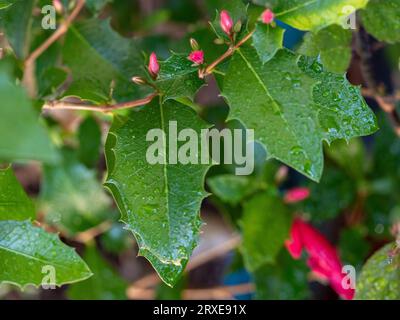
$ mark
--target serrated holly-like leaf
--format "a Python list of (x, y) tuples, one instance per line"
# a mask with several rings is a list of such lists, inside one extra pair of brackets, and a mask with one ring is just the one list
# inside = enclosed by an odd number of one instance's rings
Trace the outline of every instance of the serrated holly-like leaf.
[(370, 0), (368, 5), (366, 9), (361, 12), (361, 16), (363, 24), (367, 31), (379, 40), (391, 43), (400, 42), (400, 2), (397, 0), (387, 0), (383, 1), (379, 0)]
[(349, 14), (349, 11), (345, 9), (353, 8), (354, 10), (364, 8), (367, 4), (369, 0), (309, 0), (290, 0), (282, 1), (260, 0), (253, 0), (253, 2), (270, 6), (272, 5), (277, 18), (278, 19), (298, 29), (308, 31), (308, 30), (317, 31), (332, 24), (341, 24)]
[(41, 192), (41, 208), (46, 214), (46, 221), (56, 226), (66, 233), (72, 235), (84, 231), (97, 225), (104, 221), (108, 217), (110, 217), (110, 207), (111, 201), (99, 182), (96, 177), (96, 173), (77, 161), (75, 155), (68, 151), (64, 151), (62, 164), (55, 166), (45, 166)]
[[(200, 130), (209, 127), (195, 113), (191, 108), (171, 100), (163, 104), (156, 102), (146, 106), (142, 110), (131, 113), (128, 119), (116, 118), (106, 143), (106, 153), (108, 172), (108, 177), (106, 185), (111, 191), (122, 214), (122, 220), (134, 234), (139, 246), (139, 253), (148, 259), (164, 281), (171, 286), (175, 284), (184, 268), (197, 242), (201, 223), (199, 217), (200, 204), (206, 195), (203, 188), (205, 174), (210, 165), (194, 164), (171, 164), (169, 157), (178, 154), (163, 142), (163, 137), (150, 141), (146, 141), (146, 136), (151, 129), (162, 129), (171, 140), (174, 136), (173, 127), (170, 132), (169, 121), (175, 121), (178, 132), (186, 128), (190, 128), (199, 135)], [(159, 143), (160, 150), (158, 155), (163, 157), (165, 164), (149, 164), (146, 155), (149, 151), (152, 155), (156, 152), (149, 147), (154, 147), (154, 143)], [(178, 149), (187, 143), (178, 141)], [(194, 156), (199, 160), (200, 152)]]
[(363, 300), (400, 300), (400, 257), (398, 247), (393, 243), (387, 245), (374, 254), (367, 262), (362, 269), (362, 270), (357, 282), (356, 299)]
[(193, 66), (193, 62), (189, 61), (186, 55), (174, 53), (169, 59), (161, 63), (160, 72), (156, 84), (163, 97), (163, 101), (170, 99), (186, 97), (193, 100), (194, 96), (196, 93), (205, 82), (199, 78), (198, 71), (198, 67)]
[(26, 194), (24, 190), (16, 178), (10, 166), (9, 168), (5, 169), (0, 169), (0, 220), (22, 220), (33, 219), (35, 216), (35, 211), (33, 203)]
[(99, 253), (98, 249), (94, 246), (91, 245), (86, 248), (83, 258), (90, 268), (93, 273), (93, 276), (86, 280), (76, 284), (71, 285), (68, 289), (67, 294), (70, 299), (79, 300), (126, 300), (126, 293), (127, 283), (117, 272)]
[(89, 278), (92, 274), (90, 270), (85, 263), (74, 250), (61, 242), (57, 235), (48, 233), (42, 229), (34, 226), (28, 221), (21, 222), (15, 221), (0, 221), (0, 259), (1, 263), (0, 276), (0, 282), (11, 283), (23, 287), (29, 284), (40, 286), (46, 275), (50, 277), (50, 273), (55, 276), (55, 283), (43, 282), (48, 285), (53, 284), (59, 286), (80, 281)]
[(32, 14), (35, 3), (35, 0), (17, 0), (5, 10), (0, 12), (0, 25), (3, 29), (6, 36), (17, 57), (20, 59), (24, 59), (28, 54), (30, 42), (30, 30), (32, 23), (33, 14)]
[(66, 96), (77, 96), (85, 100), (89, 100), (98, 103), (103, 103), (110, 102), (113, 98), (119, 102), (137, 99), (142, 97), (150, 91), (144, 86), (138, 86), (133, 84), (131, 80), (132, 76), (145, 76), (144, 64), (144, 60), (141, 54), (139, 46), (133, 39), (124, 38), (111, 29), (108, 19), (103, 21), (96, 19), (92, 19), (70, 27), (63, 50), (63, 56), (65, 65), (71, 69), (73, 81), (71, 85), (64, 94)]
[(39, 124), (38, 117), (33, 108), (30, 101), (22, 88), (14, 84), (4, 74), (0, 74), (0, 99), (1, 103), (0, 114), (0, 160), (12, 162), (19, 160), (36, 160), (48, 163), (53, 163), (58, 160), (58, 156), (50, 140), (44, 127)]
[(279, 27), (274, 27), (261, 23), (257, 23), (253, 37), (253, 44), (262, 62), (265, 63), (272, 59), (279, 49), (283, 48), (283, 44), (284, 34), (285, 30)]
[(345, 29), (337, 25), (333, 25), (321, 30), (317, 33), (309, 33), (306, 35), (303, 43), (299, 50), (299, 53), (310, 56), (316, 56), (320, 55), (321, 62), (328, 71), (339, 73), (344, 73), (348, 69), (352, 55), (352, 47), (351, 49), (352, 35), (351, 30)]
[(349, 84), (346, 78), (342, 75), (337, 75), (324, 71), (323, 67), (316, 59), (299, 56), (287, 50), (280, 50), (273, 59), (265, 64), (261, 62), (253, 48), (249, 47), (242, 47), (234, 56), (225, 79), (223, 87), (223, 94), (231, 108), (230, 119), (238, 119), (249, 129), (255, 129), (255, 138), (265, 146), (269, 158), (275, 158), (294, 168), (317, 182), (321, 176), (323, 168), (322, 140), (330, 142), (336, 139), (349, 139), (353, 137), (371, 134), (377, 129), (374, 115), (363, 99), (359, 90)]
[(253, 272), (263, 265), (269, 263), (274, 263), (276, 256), (283, 246), (285, 241), (288, 237), (291, 221), (291, 217), (287, 208), (273, 190), (261, 193), (256, 195), (244, 204), (243, 216), (240, 224), (243, 235), (243, 243), (241, 249), (247, 269)]

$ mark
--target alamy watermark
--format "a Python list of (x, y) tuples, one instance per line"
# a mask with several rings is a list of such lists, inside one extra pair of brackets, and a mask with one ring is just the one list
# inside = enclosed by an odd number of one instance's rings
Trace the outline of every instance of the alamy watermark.
[[(178, 131), (178, 123), (175, 121), (170, 121), (168, 127), (168, 133), (158, 128), (152, 129), (146, 134), (146, 142), (154, 142), (147, 148), (146, 157), (147, 162), (152, 165), (160, 164), (164, 165), (166, 164), (175, 165), (179, 163), (183, 165), (192, 164), (219, 164), (223, 160), (223, 164), (237, 164), (236, 175), (249, 175), (253, 173), (254, 169), (254, 130), (230, 129), (202, 129), (199, 135), (194, 129), (186, 128)], [(223, 158), (220, 152), (223, 147)]]

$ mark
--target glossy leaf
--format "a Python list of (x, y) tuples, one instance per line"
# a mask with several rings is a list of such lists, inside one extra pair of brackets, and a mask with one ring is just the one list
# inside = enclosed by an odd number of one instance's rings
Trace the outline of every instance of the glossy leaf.
[(248, 46), (238, 50), (231, 63), (224, 82), (223, 94), (231, 108), (230, 119), (238, 119), (249, 129), (254, 129), (256, 140), (262, 143), (265, 147), (269, 158), (276, 158), (316, 181), (320, 179), (323, 168), (322, 140), (331, 142), (337, 139), (349, 139), (353, 137), (371, 134), (377, 129), (374, 115), (368, 107), (357, 88), (350, 85), (345, 77), (326, 72), (317, 60), (297, 55), (287, 50), (280, 50), (275, 57), (266, 64), (262, 64), (253, 49)]
[(357, 282), (356, 299), (363, 300), (396, 300), (400, 299), (400, 271), (399, 267), (400, 261), (397, 245), (392, 243), (387, 245), (378, 251), (367, 261), (362, 270)]
[(0, 169), (0, 220), (23, 220), (34, 219), (35, 215), (35, 209), (33, 203), (26, 194), (24, 190), (15, 176), (10, 166), (9, 168), (5, 169)]
[(88, 20), (70, 28), (66, 37), (66, 41), (63, 50), (63, 56), (65, 65), (72, 71), (73, 82), (63, 96), (77, 96), (85, 100), (89, 100), (98, 103), (110, 102), (114, 99), (120, 102), (125, 101), (132, 100), (143, 97), (149, 90), (142, 86), (134, 85), (130, 79), (134, 76), (145, 76), (144, 60), (141, 54), (139, 45), (132, 39), (124, 38), (111, 29), (108, 20), (101, 21), (96, 19)]
[(346, 19), (349, 13), (346, 9), (351, 7), (357, 10), (365, 7), (369, 0), (332, 0), (328, 1), (324, 0), (313, 0), (309, 1), (299, 0), (292, 0), (288, 1), (278, 1), (274, 9), (277, 19), (282, 21), (297, 29), (308, 31), (308, 30), (317, 31), (333, 24), (342, 24)]
[(36, 160), (48, 163), (55, 163), (58, 159), (57, 153), (52, 145), (45, 129), (39, 122), (38, 117), (31, 104), (23, 88), (12, 83), (3, 72), (0, 76), (0, 99), (1, 103), (0, 114), (0, 160), (6, 161), (29, 160)]
[(253, 44), (262, 62), (265, 63), (272, 59), (279, 49), (283, 48), (283, 42), (284, 34), (285, 30), (279, 27), (274, 27), (261, 23), (257, 23), (253, 37)]
[(291, 221), (291, 215), (279, 196), (272, 191), (267, 192), (261, 193), (254, 196), (248, 201), (244, 205), (243, 217), (240, 223), (243, 235), (243, 243), (241, 249), (247, 269), (251, 271), (255, 271), (265, 264), (273, 264), (279, 251), (283, 248), (284, 242), (289, 236), (289, 232)]
[(370, 0), (368, 5), (366, 9), (361, 12), (361, 16), (363, 25), (367, 31), (379, 40), (384, 41), (390, 43), (400, 42), (400, 2), (397, 0), (387, 0), (383, 1), (377, 0)]
[(170, 58), (164, 62), (162, 62), (160, 72), (156, 84), (163, 96), (163, 101), (170, 99), (186, 97), (193, 100), (195, 94), (205, 82), (198, 77), (198, 67), (192, 65), (194, 63), (188, 60), (187, 55), (177, 54), (173, 54)]
[[(57, 235), (46, 233), (43, 229), (32, 226), (30, 222), (4, 221), (0, 221), (0, 259), (2, 266), (0, 270), (0, 282), (11, 283), (23, 287), (30, 284), (37, 286), (43, 283), (47, 285), (53, 284), (59, 286), (84, 280), (88, 278), (93, 274), (85, 263), (74, 250), (61, 242)], [(46, 276), (55, 275), (55, 283), (44, 281)]]
[[(7, 38), (16, 55), (20, 59), (24, 59), (28, 55), (30, 47), (31, 28), (33, 16), (33, 11), (35, 4), (35, 0), (17, 0), (5, 10), (0, 12), (0, 26), (2, 27)], [(8, 0), (5, 5), (10, 2)]]
[[(122, 214), (122, 220), (128, 229), (134, 233), (139, 247), (139, 253), (148, 259), (164, 281), (171, 286), (175, 284), (183, 270), (198, 240), (199, 229), (201, 225), (199, 217), (200, 203), (206, 195), (203, 188), (204, 176), (210, 165), (192, 164), (171, 164), (168, 158), (178, 154), (163, 142), (164, 138), (160, 137), (153, 139), (159, 143), (160, 150), (151, 154), (161, 155), (165, 161), (161, 161), (156, 164), (149, 164), (146, 154), (155, 142), (145, 140), (149, 131), (153, 129), (161, 129), (165, 132), (167, 137), (175, 135), (169, 128), (169, 121), (176, 121), (178, 132), (185, 128), (190, 128), (199, 134), (200, 130), (208, 127), (190, 108), (171, 100), (162, 105), (157, 101), (136, 112), (132, 112), (128, 118), (116, 118), (109, 134), (106, 145), (106, 153), (108, 172), (106, 185), (111, 191)], [(187, 143), (179, 140), (178, 149)], [(194, 156), (199, 161), (200, 152)]]
[(305, 37), (304, 42), (300, 48), (299, 53), (306, 55), (315, 57), (319, 55), (322, 63), (327, 70), (336, 73), (342, 73), (346, 72), (349, 66), (352, 55), (352, 50), (351, 46), (352, 38), (352, 31), (337, 25), (333, 25), (324, 29), (323, 29), (317, 33), (308, 33)]

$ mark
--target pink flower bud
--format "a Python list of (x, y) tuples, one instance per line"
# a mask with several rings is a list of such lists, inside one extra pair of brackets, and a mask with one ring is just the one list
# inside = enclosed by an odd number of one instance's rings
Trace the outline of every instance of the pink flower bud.
[(261, 19), (262, 17), (262, 22), (266, 24), (270, 24), (274, 21), (275, 17), (275, 15), (269, 8), (262, 13)]
[(63, 11), (63, 6), (60, 0), (53, 0), (53, 5), (57, 13), (61, 14)]
[(160, 67), (157, 58), (156, 54), (153, 52), (150, 56), (149, 64), (148, 69), (150, 73), (153, 77), (157, 77), (158, 74), (160, 70)]
[(284, 199), (285, 203), (289, 204), (294, 203), (300, 202), (306, 199), (310, 196), (310, 190), (307, 188), (294, 188), (286, 192)]
[(226, 10), (222, 10), (220, 14), (220, 25), (223, 31), (229, 36), (232, 34), (233, 25), (233, 21), (229, 14)]
[(196, 50), (198, 51), (194, 51), (189, 55), (188, 59), (194, 63), (194, 64), (198, 65), (202, 65), (204, 62), (204, 52), (201, 50)]

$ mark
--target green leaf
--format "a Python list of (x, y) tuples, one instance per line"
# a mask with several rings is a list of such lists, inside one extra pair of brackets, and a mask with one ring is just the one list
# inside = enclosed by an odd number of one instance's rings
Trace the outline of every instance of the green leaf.
[(351, 206), (356, 199), (356, 194), (357, 188), (353, 179), (348, 176), (342, 171), (332, 166), (327, 166), (327, 167), (319, 184), (311, 181), (307, 184), (310, 191), (310, 197), (298, 205), (302, 212), (310, 214), (312, 221), (320, 222), (329, 219), (333, 219)]
[(26, 194), (24, 190), (15, 176), (10, 166), (9, 168), (5, 169), (0, 169), (0, 220), (23, 220), (34, 219), (35, 215), (35, 209), (33, 203)]
[(276, 265), (266, 265), (257, 270), (253, 275), (256, 288), (256, 299), (269, 300), (298, 300), (310, 298), (310, 291), (308, 287), (308, 278), (309, 270), (305, 263), (301, 260), (294, 260), (284, 248), (279, 254)]
[(357, 282), (356, 299), (363, 300), (400, 300), (400, 257), (398, 247), (393, 243), (387, 245), (375, 253), (367, 262), (364, 266)]
[(163, 101), (170, 99), (186, 97), (193, 100), (194, 96), (196, 93), (205, 82), (198, 77), (198, 67), (194, 66), (192, 62), (188, 60), (187, 55), (173, 53), (169, 59), (161, 63), (160, 72), (156, 84), (157, 87), (163, 95)]
[(58, 159), (57, 153), (52, 145), (45, 129), (38, 121), (38, 116), (33, 109), (30, 101), (22, 88), (14, 84), (2, 73), (0, 76), (0, 99), (1, 103), (0, 114), (0, 160), (11, 162), (19, 160), (36, 160), (48, 163), (55, 163)]
[(275, 55), (279, 49), (283, 48), (283, 42), (285, 30), (279, 27), (274, 27), (261, 23), (257, 23), (253, 37), (253, 44), (262, 62), (265, 63), (272, 59)]
[(100, 254), (98, 250), (95, 246), (91, 245), (86, 248), (83, 258), (89, 266), (94, 275), (87, 280), (73, 285), (68, 288), (67, 295), (69, 299), (78, 300), (126, 300), (126, 295), (127, 283), (117, 272)]
[(96, 173), (77, 161), (75, 155), (67, 151), (63, 151), (64, 156), (63, 163), (57, 166), (45, 166), (41, 192), (41, 208), (46, 214), (46, 220), (51, 224), (55, 225), (66, 233), (72, 235), (87, 230), (103, 222), (106, 217), (110, 215), (110, 207), (111, 201), (99, 182), (96, 177)]
[[(55, 271), (55, 285), (59, 286), (84, 280), (88, 278), (93, 274), (85, 263), (74, 250), (61, 242), (57, 235), (46, 233), (43, 229), (32, 226), (30, 222), (6, 221), (0, 221), (0, 261), (2, 261), (2, 266), (0, 270), (0, 282), (15, 284), (22, 288), (29, 284), (37, 286), (41, 285), (46, 275), (52, 275), (49, 271), (52, 266)], [(43, 284), (51, 284), (47, 282)]]
[(361, 12), (361, 16), (363, 25), (367, 31), (380, 41), (384, 41), (390, 43), (400, 42), (400, 2), (397, 0), (387, 0), (383, 1), (377, 0), (370, 0), (368, 5), (366, 9)]
[(119, 102), (132, 100), (143, 97), (149, 90), (144, 86), (138, 86), (133, 84), (131, 80), (132, 76), (145, 76), (144, 61), (140, 51), (140, 46), (132, 39), (124, 38), (111, 29), (110, 25), (108, 20), (91, 19), (70, 27), (63, 50), (63, 58), (66, 65), (72, 72), (73, 82), (63, 96), (77, 96), (85, 100), (89, 100), (98, 103), (106, 103), (115, 100)]
[(0, 10), (3, 9), (5, 9), (11, 6), (13, 3), (9, 1), (5, 0), (0, 0)]
[(240, 223), (243, 235), (243, 243), (241, 249), (244, 259), (245, 264), (248, 270), (252, 271), (256, 270), (265, 264), (274, 264), (277, 255), (282, 248), (285, 240), (289, 237), (289, 232), (291, 221), (291, 216), (287, 208), (283, 203), (280, 197), (274, 191), (270, 191), (255, 195), (247, 202), (244, 205), (243, 217)]
[(245, 176), (237, 176), (230, 174), (223, 174), (225, 175), (220, 175), (209, 178), (207, 182), (212, 192), (222, 200), (227, 203), (232, 205), (236, 205), (240, 203), (243, 199), (251, 194), (256, 191), (259, 186), (255, 182), (255, 180)]
[(327, 70), (336, 73), (342, 73), (346, 72), (350, 64), (352, 53), (351, 43), (352, 41), (352, 32), (337, 25), (333, 25), (324, 29), (323, 29), (317, 33), (309, 33), (306, 35), (303, 43), (299, 50), (299, 53), (310, 56), (316, 56), (320, 55), (321, 62), (325, 66)]
[(365, 7), (369, 0), (312, 0), (308, 1), (302, 0), (292, 0), (288, 1), (278, 1), (273, 11), (276, 13), (276, 18), (297, 29), (308, 31), (317, 31), (333, 24), (341, 24), (349, 14), (345, 8), (348, 7), (352, 7), (355, 9), (360, 9)]
[[(149, 164), (146, 155), (156, 142), (160, 147), (157, 154), (167, 160), (177, 154), (164, 143), (163, 137), (156, 137), (154, 142), (146, 141), (146, 136), (151, 129), (160, 129), (164, 131), (167, 137), (175, 135), (169, 128), (169, 121), (176, 121), (178, 133), (181, 129), (190, 128), (199, 134), (200, 130), (208, 127), (191, 109), (174, 101), (170, 100), (164, 104), (154, 102), (146, 106), (142, 110), (132, 112), (128, 119), (116, 118), (108, 137), (106, 145), (106, 154), (108, 173), (106, 185), (112, 193), (122, 214), (122, 220), (134, 234), (139, 246), (139, 253), (148, 259), (164, 281), (171, 286), (175, 284), (183, 270), (198, 240), (199, 229), (201, 225), (199, 217), (200, 204), (206, 195), (203, 188), (205, 174), (210, 166), (198, 164), (170, 164), (170, 161), (160, 161), (168, 164)], [(178, 151), (186, 142), (178, 141)], [(200, 151), (195, 159), (199, 160)]]
[(316, 59), (299, 56), (287, 50), (280, 50), (272, 60), (263, 65), (252, 47), (242, 47), (234, 56), (225, 79), (223, 87), (223, 95), (226, 99), (231, 109), (229, 120), (236, 119), (240, 121), (249, 129), (254, 129), (256, 140), (262, 143), (265, 147), (269, 158), (276, 158), (316, 181), (320, 179), (323, 169), (323, 163), (322, 140), (331, 142), (337, 139), (349, 139), (353, 137), (371, 134), (377, 129), (374, 115), (365, 102), (361, 95), (360, 90), (350, 85), (346, 78), (342, 75), (337, 75), (324, 71), (323, 67)]
[(89, 10), (95, 13), (97, 13), (103, 9), (107, 4), (112, 2), (114, 0), (86, 0), (86, 5)]
[(31, 36), (30, 31), (32, 24), (33, 14), (32, 14), (36, 0), (20, 0), (14, 1), (13, 5), (6, 10), (0, 12), (0, 25), (3, 29), (6, 36), (18, 59), (25, 59), (29, 53), (30, 41)]
[(350, 176), (358, 180), (359, 181), (364, 178), (367, 170), (367, 158), (366, 151), (362, 139), (358, 138), (347, 142), (343, 140), (339, 140), (332, 143), (329, 147), (325, 148), (326, 156), (332, 160), (340, 167)]
[(99, 125), (96, 120), (92, 117), (87, 117), (82, 123), (79, 128), (78, 134), (79, 142), (79, 147), (78, 156), (80, 161), (88, 167), (95, 167), (98, 161), (100, 156), (101, 138), (101, 130)]
[(362, 267), (362, 265), (371, 249), (371, 245), (369, 243), (366, 238), (366, 233), (364, 229), (360, 227), (358, 228), (346, 229), (341, 232), (339, 245), (340, 251), (340, 256), (344, 264), (350, 264), (356, 267), (357, 269)]

